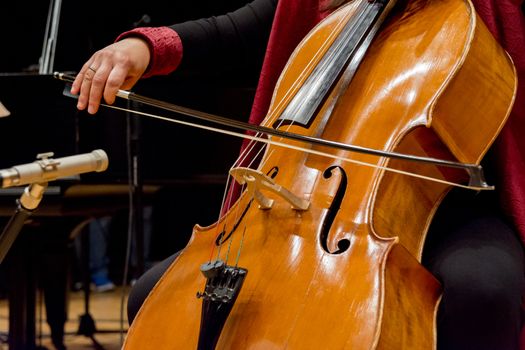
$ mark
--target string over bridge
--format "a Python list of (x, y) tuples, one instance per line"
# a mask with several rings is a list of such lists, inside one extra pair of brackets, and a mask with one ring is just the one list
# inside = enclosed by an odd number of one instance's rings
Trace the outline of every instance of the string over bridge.
[(229, 172), (239, 184), (244, 185), (246, 184), (248, 193), (254, 197), (259, 204), (260, 209), (270, 209), (273, 205), (274, 200), (270, 199), (262, 194), (260, 191), (262, 189), (270, 191), (278, 195), (292, 205), (293, 209), (304, 211), (308, 209), (310, 202), (299, 197), (280, 185), (276, 184), (272, 178), (259, 171), (243, 167), (239, 167), (233, 168)]

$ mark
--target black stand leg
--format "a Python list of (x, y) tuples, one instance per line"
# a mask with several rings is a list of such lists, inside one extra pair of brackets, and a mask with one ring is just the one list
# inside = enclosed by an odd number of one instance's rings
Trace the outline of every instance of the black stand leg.
[[(22, 248), (10, 255), (12, 257), (10, 267), (8, 273), (10, 283), (8, 287), (9, 309), (9, 331), (8, 342), (10, 350), (31, 350), (35, 348), (35, 319), (36, 289), (36, 277), (32, 262), (32, 256), (27, 249)], [(29, 186), (20, 199), (16, 201), (16, 208), (12, 217), (10, 218), (0, 236), (0, 263), (2, 263), (16, 240), (26, 221), (30, 216), (40, 201), (41, 196), (47, 185), (46, 184), (40, 185)], [(18, 247), (23, 247), (27, 244), (18, 244)]]
[(8, 266), (9, 283), (8, 287), (9, 307), (9, 350), (29, 350), (38, 349), (35, 343), (35, 325), (36, 293), (37, 287), (41, 287), (44, 295), (47, 322), (50, 328), (53, 345), (59, 350), (64, 350), (64, 329), (67, 316), (67, 308), (69, 277), (69, 241), (68, 236), (72, 227), (71, 222), (60, 220), (43, 221), (34, 226), (26, 226), (13, 246), (12, 250), (5, 261)]
[(11, 253), (6, 261), (8, 265), (8, 273), (9, 283), (8, 288), (9, 310), (9, 329), (8, 342), (10, 350), (31, 350), (35, 349), (35, 318), (36, 288), (36, 277), (32, 259), (31, 252), (26, 249), (27, 245), (27, 236), (21, 235), (19, 241), (14, 246)]
[[(145, 269), (144, 254), (143, 208), (142, 200), (143, 188), (143, 184), (141, 162), (141, 119), (130, 114), (127, 119), (128, 123), (128, 147), (129, 151), (128, 168), (131, 195), (130, 198), (130, 209), (133, 213), (131, 227), (136, 250), (136, 256), (135, 277), (138, 278), (143, 274)], [(132, 102), (130, 102), (131, 109), (139, 109)]]
[(100, 343), (96, 340), (94, 336), (97, 331), (95, 321), (89, 312), (90, 296), (90, 284), (91, 280), (90, 275), (90, 263), (89, 259), (90, 255), (90, 242), (88, 229), (81, 233), (81, 253), (80, 251), (81, 258), (83, 281), (84, 305), (84, 314), (79, 317), (79, 327), (77, 331), (77, 334), (85, 336), (91, 339), (94, 347), (98, 350), (102, 350), (104, 349)]
[(85, 336), (91, 339), (94, 348), (98, 350), (104, 350), (105, 348), (96, 340), (95, 335), (97, 333), (121, 333), (122, 329), (108, 330), (99, 330), (96, 326), (95, 320), (90, 313), (90, 301), (91, 291), (90, 286), (91, 280), (90, 257), (90, 233), (86, 226), (85, 224), (80, 231), (81, 246), (80, 253), (80, 261), (83, 285), (84, 303), (84, 314), (81, 315), (79, 319), (79, 327), (76, 334)]
[[(53, 344), (57, 350), (66, 350), (63, 342), (64, 336), (64, 327), (67, 320), (67, 313), (69, 278), (70, 274), (69, 267), (69, 248), (67, 236), (67, 231), (65, 232), (59, 232), (49, 233), (59, 236), (53, 247), (49, 247), (42, 255), (41, 273), (40, 285), (43, 290), (48, 324), (51, 330), (51, 335)], [(58, 230), (64, 230), (60, 227), (57, 227)]]

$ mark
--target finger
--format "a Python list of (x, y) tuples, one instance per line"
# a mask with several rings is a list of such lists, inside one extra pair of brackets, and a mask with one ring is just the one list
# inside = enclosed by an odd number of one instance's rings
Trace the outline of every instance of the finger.
[(113, 104), (119, 89), (124, 88), (124, 84), (126, 80), (128, 74), (128, 70), (120, 65), (116, 65), (111, 71), (106, 82), (104, 93), (104, 100), (109, 104)]
[(88, 104), (91, 99), (90, 92), (91, 94), (91, 83), (95, 77), (98, 64), (98, 59), (94, 58), (90, 65), (85, 64), (85, 70), (83, 66), (82, 76), (80, 83), (80, 91), (78, 100), (77, 105), (78, 110), (85, 110)]
[[(103, 61), (101, 65), (96, 68), (96, 71), (92, 78), (90, 82), (90, 87), (88, 105), (88, 113), (92, 114), (96, 113), (100, 105), (104, 91), (107, 79), (110, 73), (113, 68), (111, 64), (107, 63), (107, 61)], [(93, 66), (91, 71), (95, 70)]]
[(76, 76), (71, 88), (71, 93), (76, 94), (78, 94), (80, 91), (81, 84), (84, 77), (85, 72), (92, 63), (93, 61), (93, 57), (91, 57), (82, 67), (80, 71)]

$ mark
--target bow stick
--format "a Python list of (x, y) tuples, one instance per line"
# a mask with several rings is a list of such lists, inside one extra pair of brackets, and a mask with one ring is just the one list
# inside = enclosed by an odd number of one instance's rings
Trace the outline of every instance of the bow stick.
[[(223, 117), (143, 96), (130, 91), (118, 90), (117, 97), (184, 115), (194, 118), (246, 131), (250, 131), (302, 142), (313, 145), (325, 146), (330, 148), (377, 156), (435, 165), (466, 170), (470, 177), (469, 184), (465, 185), (425, 176), (391, 168), (354, 160), (306, 148), (291, 145), (284, 143), (263, 138), (229, 131), (159, 116), (148, 113), (102, 104), (102, 106), (135, 113), (141, 115), (222, 133), (278, 146), (285, 147), (349, 162), (428, 180), (473, 190), (493, 190), (494, 186), (488, 185), (485, 180), (482, 166), (477, 164), (471, 164), (399, 153), (379, 150), (360, 146), (347, 144), (289, 132), (252, 124)], [(55, 72), (54, 77), (67, 83), (72, 83), (76, 77), (63, 73)], [(68, 96), (75, 97), (69, 93)]]

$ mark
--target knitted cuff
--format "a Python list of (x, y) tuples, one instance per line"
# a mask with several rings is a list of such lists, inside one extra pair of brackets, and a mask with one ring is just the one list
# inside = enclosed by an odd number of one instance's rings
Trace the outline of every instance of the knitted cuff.
[(183, 48), (181, 40), (177, 32), (167, 27), (140, 27), (120, 34), (115, 41), (118, 41), (128, 37), (137, 37), (143, 39), (148, 43), (150, 50), (150, 61), (147, 69), (142, 78), (145, 78), (156, 75), (166, 75), (174, 71), (179, 65), (182, 59), (183, 52)]

